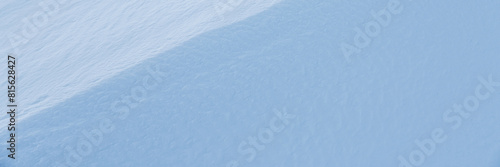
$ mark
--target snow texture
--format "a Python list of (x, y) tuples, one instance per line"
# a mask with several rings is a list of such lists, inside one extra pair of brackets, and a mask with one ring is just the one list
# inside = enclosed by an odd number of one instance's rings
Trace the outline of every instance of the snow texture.
[[(0, 166), (40, 167), (53, 166), (260, 166), (308, 167), (313, 166), (357, 167), (418, 166), (441, 167), (453, 166), (468, 167), (492, 167), (500, 165), (500, 12), (500, 1), (484, 0), (471, 1), (391, 0), (329, 0), (197, 0), (98, 1), (94, 0), (39, 0), (25, 1), (5, 0), (0, 3), (0, 54), (17, 56), (17, 75), (16, 160), (8, 159), (8, 114), (0, 114), (0, 150)], [(377, 13), (389, 13), (389, 20), (378, 20)], [(359, 44), (360, 32), (370, 42)], [(0, 73), (7, 78), (7, 60)], [(3, 96), (0, 100), (7, 104), (7, 97)], [(6, 90), (6, 79), (0, 81)]]

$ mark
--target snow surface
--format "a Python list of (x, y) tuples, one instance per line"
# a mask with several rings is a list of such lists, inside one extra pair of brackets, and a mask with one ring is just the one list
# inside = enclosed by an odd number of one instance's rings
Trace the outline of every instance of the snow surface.
[[(7, 142), (1, 142), (0, 166), (288, 166), (302, 166), (377, 167), (400, 166), (400, 157), (407, 159), (420, 147), (415, 142), (431, 138), (435, 130), (441, 130), (446, 137), (418, 166), (443, 167), (492, 167), (500, 165), (500, 86), (490, 92), (488, 98), (479, 101), (479, 107), (461, 120), (460, 126), (445, 118), (446, 112), (470, 97), (475, 97), (476, 87), (482, 83), (481, 78), (500, 81), (500, 1), (485, 0), (471, 1), (399, 0), (403, 7), (368, 45), (347, 60), (341, 48), (342, 43), (354, 44), (355, 28), (373, 20), (371, 13), (385, 8), (391, 0), (363, 1), (278, 0), (270, 1), (259, 0), (135, 1), (59, 0), (57, 10), (46, 10), (39, 3), (56, 2), (51, 0), (18, 1), (6, 0), (0, 3), (0, 53), (18, 55), (18, 98), (16, 161), (7, 157)], [(44, 13), (47, 19), (27, 36), (22, 34), (28, 23), (22, 20)], [(97, 131), (99, 140), (93, 141), (85, 134)], [(1, 128), (1, 139), (8, 140), (8, 130)], [(260, 143), (259, 147), (248, 144), (253, 136)], [(0, 118), (0, 124), (8, 125), (7, 114)], [(24, 43), (11, 42), (24, 37)], [(287, 122), (279, 118), (288, 113)], [(276, 130), (273, 125), (282, 125), (282, 129)], [(272, 137), (261, 135), (271, 131)]]

